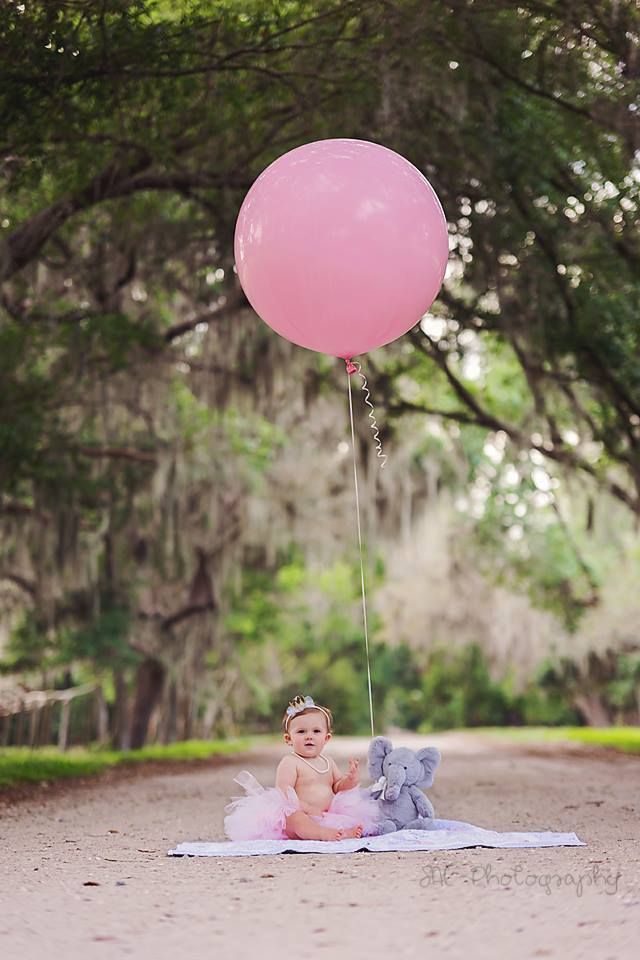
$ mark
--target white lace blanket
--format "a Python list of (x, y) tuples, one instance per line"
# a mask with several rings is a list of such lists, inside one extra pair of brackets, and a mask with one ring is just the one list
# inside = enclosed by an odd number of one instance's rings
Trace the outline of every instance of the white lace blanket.
[(167, 853), (171, 856), (250, 856), (292, 853), (340, 854), (361, 851), (381, 852), (404, 851), (430, 851), (458, 849), (480, 846), (495, 848), (514, 848), (586, 845), (573, 833), (535, 832), (496, 832), (463, 822), (435, 819), (431, 830), (404, 830), (380, 836), (337, 841), (267, 840), (211, 842), (182, 842)]

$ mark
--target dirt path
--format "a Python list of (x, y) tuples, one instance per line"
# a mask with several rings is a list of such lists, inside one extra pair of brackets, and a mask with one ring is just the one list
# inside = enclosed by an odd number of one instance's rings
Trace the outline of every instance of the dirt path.
[[(156, 960), (226, 957), (268, 960), (288, 954), (296, 960), (318, 956), (393, 960), (397, 957), (534, 958), (621, 960), (637, 956), (640, 933), (640, 828), (638, 820), (640, 758), (552, 745), (534, 751), (457, 733), (429, 737), (444, 753), (436, 787), (430, 793), (438, 815), (501, 830), (575, 830), (587, 847), (519, 850), (473, 850), (407, 854), (308, 855), (229, 860), (168, 858), (165, 850), (183, 840), (222, 839), (223, 806), (231, 794), (234, 771), (246, 767), (270, 785), (279, 754), (264, 751), (208, 769), (138, 777), (127, 782), (72, 788), (65, 794), (0, 807), (0, 956), (5, 960), (37, 960), (46, 955), (80, 958), (131, 956)], [(366, 740), (336, 740), (330, 751), (341, 764), (351, 751), (364, 758)]]

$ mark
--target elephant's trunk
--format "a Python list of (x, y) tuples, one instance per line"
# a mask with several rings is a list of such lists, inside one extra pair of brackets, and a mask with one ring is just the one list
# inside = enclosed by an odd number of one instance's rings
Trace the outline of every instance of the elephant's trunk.
[(387, 785), (384, 794), (385, 799), (392, 802), (398, 799), (403, 784), (405, 780), (405, 772), (403, 768), (399, 771), (395, 769), (387, 773)]

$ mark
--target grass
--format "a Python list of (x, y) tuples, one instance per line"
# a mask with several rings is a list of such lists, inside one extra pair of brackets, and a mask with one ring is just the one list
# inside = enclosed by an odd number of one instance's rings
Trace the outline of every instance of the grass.
[(95, 775), (110, 767), (148, 761), (188, 761), (235, 753), (248, 749), (253, 741), (246, 739), (204, 741), (192, 740), (163, 746), (155, 745), (132, 751), (114, 751), (95, 748), (73, 748), (63, 753), (52, 747), (35, 749), (13, 747), (0, 750), (0, 789), (27, 782), (38, 782)]
[(476, 728), (480, 731), (522, 742), (559, 741), (574, 741), (603, 746), (630, 753), (640, 753), (640, 727), (615, 727), (607, 728), (573, 727), (506, 727), (504, 728)]
[[(0, 750), (0, 790), (20, 783), (49, 781), (95, 775), (110, 767), (149, 761), (161, 762), (190, 761), (245, 751), (258, 741), (274, 739), (267, 737), (253, 737), (244, 739), (202, 741), (194, 740), (166, 745), (155, 745), (132, 751), (113, 751), (96, 748), (72, 748), (63, 754), (54, 747), (35, 749), (13, 747)], [(467, 733), (479, 732), (524, 743), (570, 740), (603, 746), (626, 752), (640, 754), (640, 727), (589, 728), (585, 727), (490, 727), (486, 728), (468, 728)]]
[(591, 728), (567, 728), (566, 733), (569, 739), (611, 747), (625, 752), (640, 753), (640, 727), (616, 727), (603, 729)]

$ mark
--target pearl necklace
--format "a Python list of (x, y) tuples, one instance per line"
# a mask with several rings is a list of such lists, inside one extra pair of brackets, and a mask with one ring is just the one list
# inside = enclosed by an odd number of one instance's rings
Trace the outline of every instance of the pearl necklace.
[(320, 759), (322, 759), (325, 763), (327, 767), (323, 770), (319, 770), (307, 759), (298, 754), (294, 750), (294, 754), (313, 769), (316, 773), (320, 774), (324, 774), (328, 772), (330, 767), (330, 764), (328, 759), (322, 755), (319, 755)]

